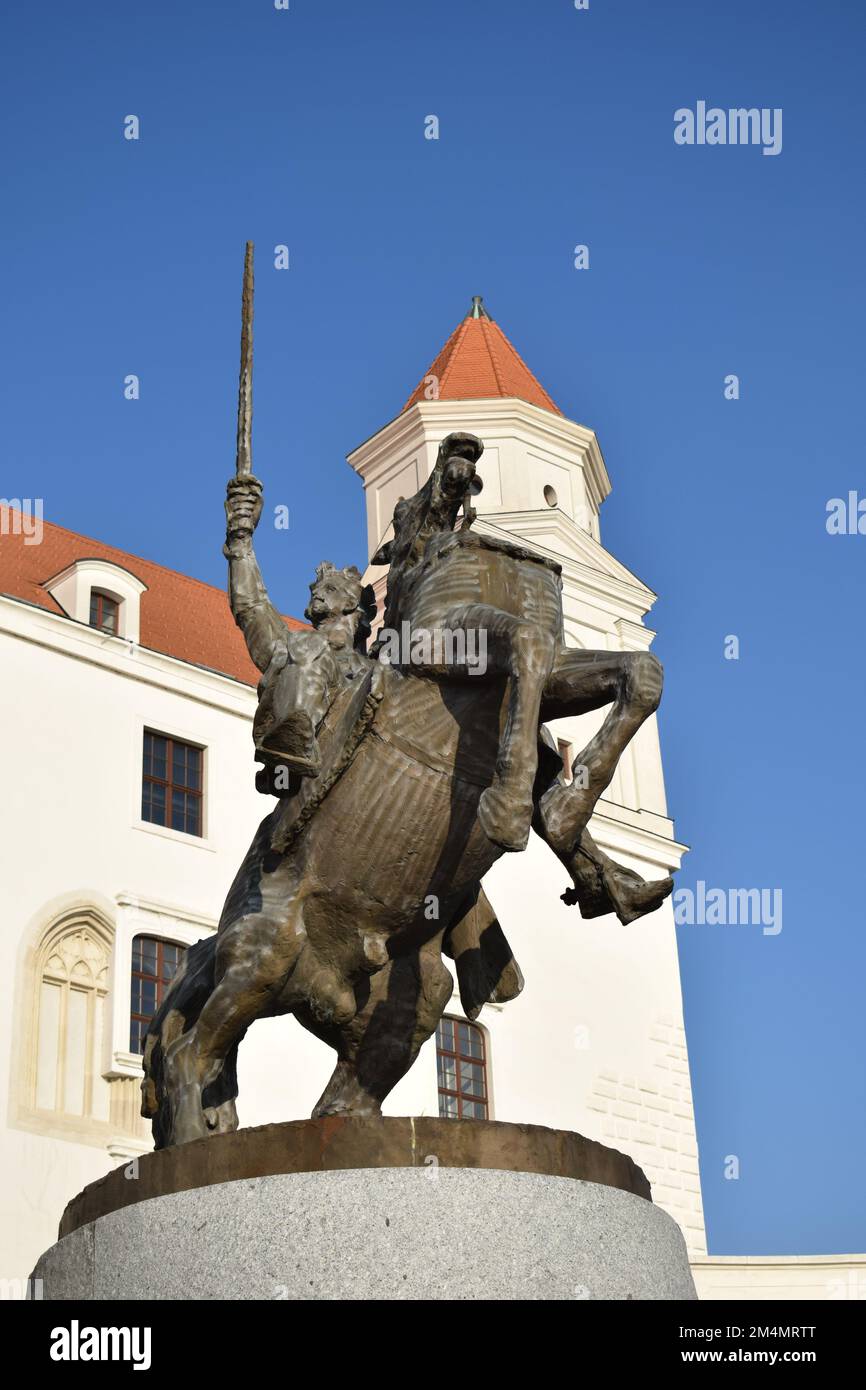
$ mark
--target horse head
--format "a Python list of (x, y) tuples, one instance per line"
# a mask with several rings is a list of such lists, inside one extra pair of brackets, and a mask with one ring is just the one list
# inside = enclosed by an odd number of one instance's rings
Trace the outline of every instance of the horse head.
[(398, 500), (393, 517), (394, 537), (379, 548), (371, 559), (373, 565), (389, 565), (394, 569), (401, 569), (418, 561), (422, 557), (427, 538), (436, 531), (454, 530), (459, 510), (469, 495), (478, 495), (483, 485), (475, 469), (484, 447), (480, 439), (470, 433), (452, 432), (439, 445), (436, 463), (429, 479), (412, 498)]

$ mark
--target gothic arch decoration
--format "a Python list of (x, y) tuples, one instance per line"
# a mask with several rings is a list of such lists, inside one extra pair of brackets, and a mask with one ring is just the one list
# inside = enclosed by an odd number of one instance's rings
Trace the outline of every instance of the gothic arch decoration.
[(110, 1118), (110, 1087), (103, 1073), (108, 994), (114, 931), (94, 910), (80, 909), (65, 914), (46, 929), (37, 948), (31, 982), (31, 1013), (28, 1108), (38, 1116), (87, 1126), (107, 1126)]

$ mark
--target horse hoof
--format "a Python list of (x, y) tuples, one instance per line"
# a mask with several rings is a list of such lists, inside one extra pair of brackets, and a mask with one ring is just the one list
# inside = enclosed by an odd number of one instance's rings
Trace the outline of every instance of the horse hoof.
[(483, 792), (478, 804), (478, 819), (485, 834), (491, 842), (506, 851), (519, 852), (525, 849), (528, 842), (533, 808), (531, 798), (525, 801), (516, 799), (500, 788), (490, 787)]
[(173, 1113), (172, 1118), (170, 1145), (174, 1146), (206, 1137), (214, 1132), (214, 1128), (209, 1124), (206, 1111), (202, 1109), (199, 1087), (186, 1087), (180, 1095), (171, 1097)]
[(558, 856), (568, 855), (578, 841), (592, 814), (593, 804), (589, 792), (572, 783), (556, 784), (543, 795), (539, 803), (538, 811), (546, 841)]

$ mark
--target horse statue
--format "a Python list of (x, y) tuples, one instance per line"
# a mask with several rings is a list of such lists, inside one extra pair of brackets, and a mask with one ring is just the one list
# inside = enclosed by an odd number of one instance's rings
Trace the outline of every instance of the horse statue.
[[(227, 544), (232, 609), (262, 676), (254, 731), (259, 790), (278, 799), (259, 827), (228, 894), (216, 934), (189, 949), (146, 1035), (142, 1113), (151, 1119), (157, 1149), (237, 1128), (236, 1051), (247, 1030), (258, 1018), (290, 1014), (337, 1053), (336, 1068), (312, 1114), (373, 1116), (433, 1033), (452, 995), (453, 981), (442, 955), (453, 958), (464, 1012), (474, 1019), (485, 1003), (512, 1000), (524, 981), (481, 881), (502, 854), (523, 849), (531, 827), (550, 845), (572, 879), (562, 898), (590, 918), (614, 911), (624, 924), (656, 909), (672, 889), (671, 877), (649, 883), (605, 856), (586, 827), (626, 745), (660, 701), (663, 673), (653, 654), (576, 651), (564, 645), (560, 567), (526, 548), (473, 530), (481, 440), (458, 433), (443, 440), (432, 475), (415, 496), (397, 503), (392, 538), (372, 559), (389, 567), (383, 628), (369, 647), (375, 604), (357, 569), (321, 565), (311, 586), (310, 629), (291, 633), (268, 599), (251, 541), (262, 507), (262, 485), (245, 469), (227, 487)], [(576, 759), (582, 775), (569, 782), (545, 722), (609, 706), (603, 725)]]

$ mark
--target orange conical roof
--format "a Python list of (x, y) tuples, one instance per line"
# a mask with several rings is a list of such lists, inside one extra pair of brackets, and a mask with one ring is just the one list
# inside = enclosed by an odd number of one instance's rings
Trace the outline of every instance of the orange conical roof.
[[(431, 399), (450, 400), (515, 397), (557, 414), (563, 414), (524, 362), (502, 330), (489, 316), (480, 297), (475, 296), (469, 313), (458, 325), (403, 407)], [(438, 382), (438, 394), (432, 389), (431, 376)]]

